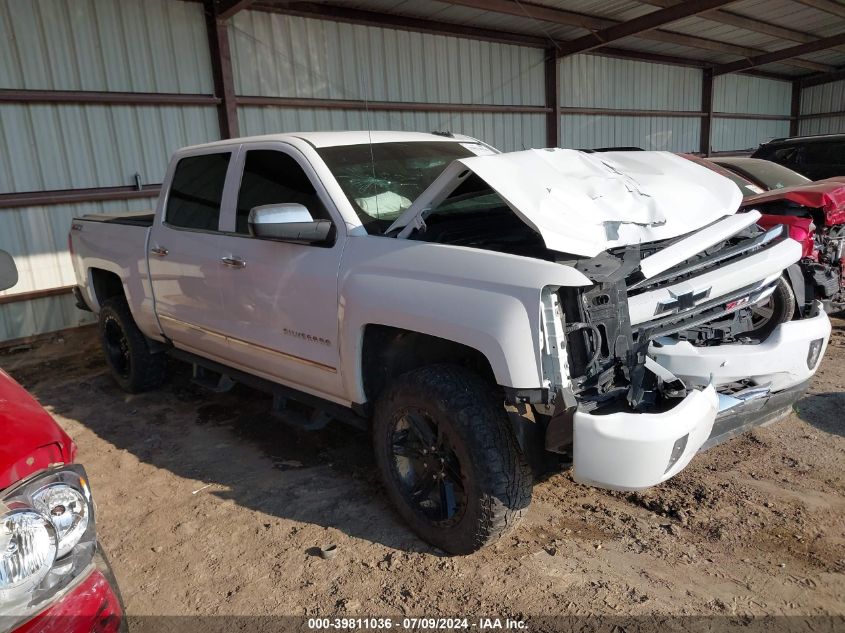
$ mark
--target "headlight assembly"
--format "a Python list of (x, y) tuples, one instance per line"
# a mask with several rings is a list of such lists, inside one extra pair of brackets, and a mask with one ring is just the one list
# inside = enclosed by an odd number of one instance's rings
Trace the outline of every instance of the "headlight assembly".
[(69, 485), (60, 483), (48, 486), (33, 495), (33, 503), (36, 509), (49, 518), (56, 530), (58, 537), (58, 545), (57, 558), (63, 557), (78, 543), (86, 530), (89, 518), (88, 503), (82, 492)]
[(28, 509), (16, 509), (6, 513), (0, 521), (0, 604), (15, 603), (28, 594), (47, 576), (56, 558), (57, 538), (53, 524), (41, 514)]
[(84, 470), (80, 465), (67, 465), (40, 472), (5, 491), (0, 502), (0, 611), (22, 612), (42, 602), (66, 586), (91, 563), (96, 547), (94, 509)]

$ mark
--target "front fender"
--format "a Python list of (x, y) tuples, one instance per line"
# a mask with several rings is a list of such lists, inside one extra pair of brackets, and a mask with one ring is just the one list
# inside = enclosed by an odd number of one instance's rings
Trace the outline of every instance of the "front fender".
[(364, 402), (361, 357), (364, 328), (370, 324), (390, 326), (442, 338), (471, 347), (487, 357), (498, 385), (517, 388), (539, 388), (543, 383), (540, 353), (540, 290), (546, 286), (578, 286), (591, 284), (590, 280), (573, 268), (551, 262), (468, 248), (369, 236), (349, 238), (339, 286), (341, 363), (344, 388), (353, 402)]

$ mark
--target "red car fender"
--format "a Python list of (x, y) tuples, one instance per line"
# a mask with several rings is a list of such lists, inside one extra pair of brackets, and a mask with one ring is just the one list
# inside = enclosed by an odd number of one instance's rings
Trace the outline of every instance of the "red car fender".
[(807, 258), (818, 259), (818, 254), (815, 250), (814, 234), (812, 219), (785, 215), (762, 214), (757, 224), (766, 230), (778, 225), (786, 225), (789, 233), (789, 237), (799, 242), (802, 246), (802, 258)]
[(806, 207), (821, 209), (824, 214), (826, 226), (830, 226), (845, 223), (845, 183), (838, 179), (830, 179), (823, 181), (818, 181), (811, 184), (774, 190), (743, 199), (743, 207), (751, 208), (755, 205), (780, 200), (787, 200)]
[(2, 429), (2, 441), (0, 441), (0, 490), (4, 489), (35, 472), (42, 470), (56, 463), (72, 463), (76, 455), (76, 446), (65, 432), (30, 394), (4, 371), (0, 369), (0, 429)]

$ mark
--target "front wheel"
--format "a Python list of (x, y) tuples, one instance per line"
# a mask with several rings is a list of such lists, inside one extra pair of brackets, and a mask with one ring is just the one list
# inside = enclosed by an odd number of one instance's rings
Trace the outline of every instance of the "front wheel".
[(796, 309), (796, 300), (789, 283), (782, 275), (778, 280), (774, 292), (766, 301), (751, 308), (753, 329), (749, 332), (750, 336), (762, 340), (768, 337), (777, 326), (792, 319)]
[(512, 432), (502, 403), (497, 401), (490, 387), (474, 373), (452, 365), (433, 365), (409, 372), (397, 378), (384, 392), (377, 404), (373, 421), (373, 438), (377, 464), (389, 497), (401, 515), (421, 538), (447, 552), (455, 554), (471, 553), (496, 540), (514, 528), (530, 505), (532, 489), (531, 471), (521, 452)]

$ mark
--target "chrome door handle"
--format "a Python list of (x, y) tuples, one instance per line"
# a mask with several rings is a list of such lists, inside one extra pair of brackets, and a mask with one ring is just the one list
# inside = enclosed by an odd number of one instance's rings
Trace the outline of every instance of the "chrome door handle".
[(246, 261), (242, 259), (232, 256), (231, 257), (227, 256), (228, 257), (222, 257), (220, 261), (225, 265), (232, 268), (244, 268), (246, 265)]
[(162, 257), (167, 256), (169, 252), (167, 248), (157, 246), (150, 249), (150, 252), (157, 256)]

